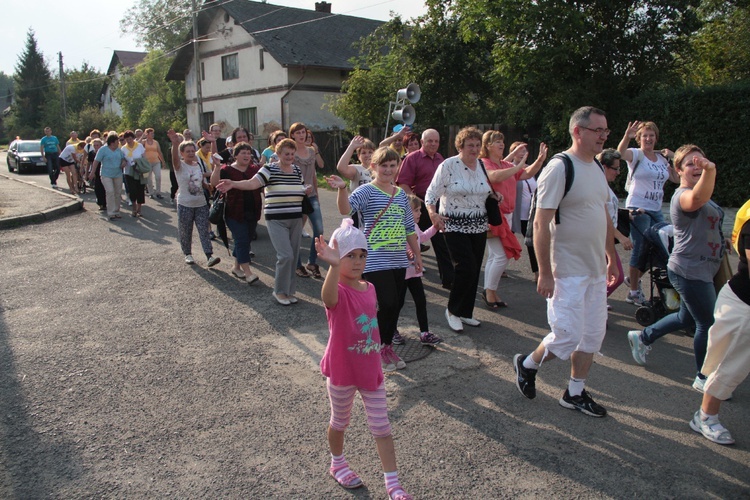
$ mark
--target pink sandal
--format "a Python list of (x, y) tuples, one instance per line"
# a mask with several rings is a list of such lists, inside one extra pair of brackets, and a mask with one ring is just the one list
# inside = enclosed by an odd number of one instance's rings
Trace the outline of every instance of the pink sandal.
[(390, 500), (413, 500), (413, 497), (404, 491), (399, 484), (388, 491), (389, 497)]
[(360, 477), (346, 465), (335, 470), (332, 467), (329, 471), (331, 475), (343, 488), (350, 489), (355, 489), (364, 485)]

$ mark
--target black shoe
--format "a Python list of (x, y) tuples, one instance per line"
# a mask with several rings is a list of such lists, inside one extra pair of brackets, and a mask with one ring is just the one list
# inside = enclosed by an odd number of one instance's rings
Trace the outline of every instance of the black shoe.
[(428, 245), (420, 244), (420, 252), (423, 253), (429, 251), (431, 247)]
[(587, 415), (594, 417), (602, 417), (606, 416), (607, 412), (605, 408), (593, 401), (590, 395), (584, 390), (580, 396), (570, 396), (567, 389), (558, 403), (565, 408), (578, 410)]
[(514, 368), (516, 375), (516, 385), (520, 392), (528, 399), (533, 399), (536, 397), (535, 378), (538, 370), (523, 368), (523, 362), (526, 357), (521, 354), (516, 354), (513, 359)]

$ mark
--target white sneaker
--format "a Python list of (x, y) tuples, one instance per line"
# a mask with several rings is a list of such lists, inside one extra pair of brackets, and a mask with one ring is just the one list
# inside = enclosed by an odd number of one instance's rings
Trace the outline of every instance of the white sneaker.
[(640, 337), (641, 331), (636, 330), (628, 331), (628, 339), (631, 349), (632, 355), (636, 363), (642, 366), (646, 365), (646, 357), (652, 347), (644, 345)]
[(690, 422), (691, 429), (701, 434), (707, 439), (718, 444), (727, 445), (734, 444), (735, 442), (728, 430), (718, 421), (718, 418), (706, 420), (702, 420), (700, 414), (700, 410), (695, 413), (693, 418)]
[(459, 332), (463, 332), (463, 326), (462, 322), (460, 318), (456, 316), (451, 314), (447, 308), (446, 308), (445, 312), (445, 316), (449, 326), (453, 331)]
[(307, 239), (311, 238), (311, 235), (305, 231), (303, 229), (302, 236), (304, 238), (309, 238)]
[(191, 265), (195, 264), (195, 261), (191, 254), (185, 256), (185, 263), (189, 265)]
[(212, 267), (221, 262), (221, 259), (218, 257), (216, 256), (212, 256), (208, 259), (207, 263), (207, 267)]
[(627, 303), (633, 304), (638, 306), (642, 306), (646, 302), (646, 298), (640, 290), (634, 292), (632, 291), (628, 292), (626, 299), (625, 299)]
[(698, 376), (696, 376), (694, 382), (692, 383), (692, 387), (697, 391), (701, 393), (704, 393), (704, 387), (707, 379), (703, 379)]
[(476, 327), (480, 326), (481, 324), (479, 321), (472, 317), (473, 318), (469, 318), (459, 317), (460, 321), (464, 324), (471, 326)]

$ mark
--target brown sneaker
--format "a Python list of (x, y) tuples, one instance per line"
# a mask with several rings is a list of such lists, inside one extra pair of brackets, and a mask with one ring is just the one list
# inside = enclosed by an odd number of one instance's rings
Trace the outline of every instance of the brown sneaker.
[(309, 271), (313, 278), (317, 279), (321, 279), (322, 277), (319, 266), (316, 264), (309, 264), (311, 263), (307, 264), (306, 269)]
[(296, 274), (298, 277), (309, 278), (310, 276), (304, 266), (298, 266), (296, 270)]

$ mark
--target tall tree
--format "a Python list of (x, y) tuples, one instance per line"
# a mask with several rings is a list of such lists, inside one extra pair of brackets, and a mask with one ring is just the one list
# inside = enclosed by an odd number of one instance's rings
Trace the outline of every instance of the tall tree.
[(100, 100), (105, 75), (101, 72), (83, 62), (80, 69), (66, 70), (65, 74), (66, 88), (66, 101), (69, 113), (78, 113), (85, 108), (98, 105)]
[(177, 129), (186, 127), (186, 103), (184, 82), (165, 81), (166, 74), (171, 64), (172, 60), (159, 51), (150, 51), (143, 63), (139, 64), (132, 73), (124, 75), (114, 86), (114, 96), (121, 106), (123, 113), (123, 126), (133, 128), (152, 127), (157, 130), (165, 131), (171, 128)]
[(16, 72), (14, 76), (15, 86), (15, 102), (13, 106), (13, 117), (12, 124), (16, 134), (26, 136), (34, 133), (41, 134), (43, 113), (52, 80), (50, 71), (42, 55), (38, 49), (34, 31), (29, 29), (25, 48), (15, 68)]
[(148, 50), (160, 50), (168, 53), (180, 45), (190, 31), (192, 23), (192, 9), (190, 0), (137, 0), (134, 6), (128, 10), (120, 22), (120, 29), (123, 34), (134, 34)]

